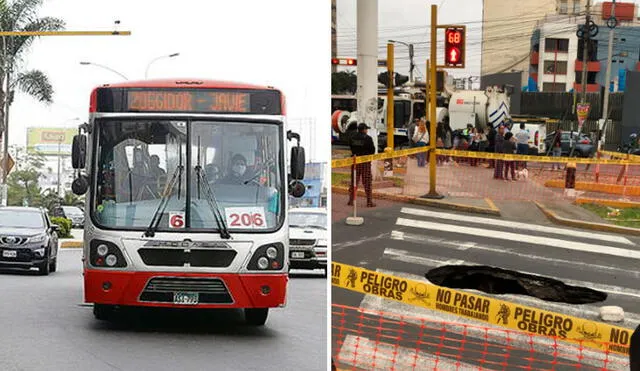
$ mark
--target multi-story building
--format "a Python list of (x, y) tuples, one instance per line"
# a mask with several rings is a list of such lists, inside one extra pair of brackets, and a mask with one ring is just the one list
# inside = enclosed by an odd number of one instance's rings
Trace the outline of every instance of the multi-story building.
[(483, 11), (481, 74), (483, 76), (502, 72), (521, 71), (525, 72), (529, 71), (529, 63), (531, 47), (531, 34), (537, 27), (539, 21), (550, 15), (557, 15), (561, 16), (578, 15), (585, 10), (586, 0), (551, 0), (521, 1), (483, 0)]
[[(583, 15), (558, 15), (546, 15), (538, 22), (531, 38), (531, 48), (529, 76), (535, 83), (538, 91), (551, 91), (566, 92), (574, 90), (582, 91), (583, 51), (583, 41), (576, 36), (579, 25), (584, 24), (585, 19)], [(601, 2), (592, 7), (592, 20), (599, 26), (599, 32), (591, 41), (587, 49), (586, 78), (586, 92), (599, 92), (603, 86), (608, 85), (612, 91), (623, 90), (626, 70), (640, 70), (640, 23), (637, 15), (638, 9), (634, 3), (616, 2), (615, 13), (618, 23), (615, 32), (612, 57), (611, 79), (609, 84), (605, 84), (605, 73), (607, 69), (609, 29), (606, 25), (611, 13), (612, 2)]]

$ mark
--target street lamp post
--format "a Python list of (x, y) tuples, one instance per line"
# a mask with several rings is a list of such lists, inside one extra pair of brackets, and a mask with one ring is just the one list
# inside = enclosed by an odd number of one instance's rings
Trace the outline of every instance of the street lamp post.
[[(60, 199), (61, 197), (61, 144), (62, 142), (65, 138), (65, 134), (61, 134), (58, 138), (57, 164), (57, 194)], [(76, 118), (72, 118), (65, 121), (65, 125), (67, 122), (80, 120), (77, 116)]]
[(113, 69), (103, 65), (91, 62), (85, 61), (81, 61), (80, 64), (83, 65), (91, 65), (99, 67), (110, 71), (122, 77), (123, 79), (128, 80), (128, 79), (126, 76), (119, 72)]
[(155, 58), (150, 61), (147, 66), (145, 72), (145, 79), (146, 79), (148, 75), (148, 71), (151, 65), (151, 64), (160, 59), (167, 58), (172, 58), (180, 55), (178, 54), (180, 53), (174, 53), (167, 55), (163, 55)]
[(410, 81), (413, 82), (413, 71), (415, 67), (414, 62), (414, 49), (413, 44), (409, 44), (405, 42), (393, 40), (388, 40), (388, 42), (395, 43), (399, 43), (404, 45), (408, 47), (409, 48), (410, 66), (410, 72), (409, 70), (410, 77)]

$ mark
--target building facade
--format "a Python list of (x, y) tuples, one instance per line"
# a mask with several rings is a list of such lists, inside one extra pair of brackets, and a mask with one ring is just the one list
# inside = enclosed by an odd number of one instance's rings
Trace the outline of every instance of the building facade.
[(558, 15), (562, 16), (577, 15), (584, 11), (586, 0), (539, 0), (527, 2), (523, 1), (483, 0), (482, 50), (481, 71), (482, 76), (504, 72), (529, 71), (529, 63), (531, 47), (531, 34), (537, 27), (540, 20), (549, 15)]
[[(538, 22), (531, 38), (531, 52), (529, 67), (529, 79), (536, 91), (555, 92), (582, 91), (583, 51), (583, 41), (576, 36), (579, 25), (584, 24), (584, 16), (567, 14), (563, 15), (558, 14), (546, 16)], [(615, 13), (619, 23), (615, 30), (612, 58), (611, 78), (609, 84), (605, 83), (608, 54), (609, 29), (606, 24), (611, 14), (611, 2), (602, 2), (592, 8), (592, 19), (599, 27), (598, 33), (592, 40), (587, 50), (586, 77), (586, 92), (598, 92), (607, 84), (611, 91), (623, 91), (626, 71), (640, 69), (640, 25), (637, 14), (638, 10), (634, 3), (616, 3)]]

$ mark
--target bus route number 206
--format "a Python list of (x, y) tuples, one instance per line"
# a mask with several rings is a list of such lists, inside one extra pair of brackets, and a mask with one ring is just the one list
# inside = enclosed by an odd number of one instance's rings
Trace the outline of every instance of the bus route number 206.
[(264, 212), (261, 208), (229, 208), (225, 210), (227, 215), (227, 222), (230, 228), (265, 228), (266, 224)]

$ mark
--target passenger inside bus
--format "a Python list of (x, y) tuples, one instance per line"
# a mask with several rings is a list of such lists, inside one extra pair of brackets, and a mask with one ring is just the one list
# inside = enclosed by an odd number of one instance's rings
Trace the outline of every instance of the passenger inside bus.
[(237, 185), (244, 184), (245, 181), (251, 178), (247, 171), (247, 160), (243, 155), (239, 154), (235, 154), (232, 158), (230, 162), (228, 170), (226, 176), (220, 179), (219, 183), (224, 184), (235, 184)]

